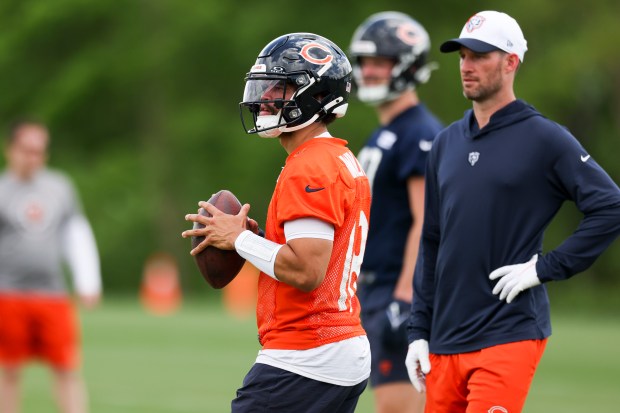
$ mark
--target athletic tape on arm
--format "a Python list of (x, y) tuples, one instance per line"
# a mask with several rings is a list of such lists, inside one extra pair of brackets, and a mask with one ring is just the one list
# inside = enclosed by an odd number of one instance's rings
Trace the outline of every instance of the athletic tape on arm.
[[(255, 234), (248, 230), (244, 230), (235, 241), (235, 248), (239, 255), (249, 261), (261, 271), (276, 280), (278, 280), (275, 274), (275, 263), (278, 252), (284, 245), (265, 239)], [(284, 225), (285, 236), (287, 241), (300, 238), (313, 238), (324, 239), (333, 241), (334, 237), (334, 227), (330, 224), (315, 218), (302, 218), (291, 221), (287, 221)]]
[(275, 274), (275, 262), (278, 252), (284, 245), (279, 244), (261, 237), (255, 234), (249, 230), (245, 230), (239, 235), (235, 241), (235, 248), (239, 255), (249, 261), (261, 271), (276, 280), (278, 280)]

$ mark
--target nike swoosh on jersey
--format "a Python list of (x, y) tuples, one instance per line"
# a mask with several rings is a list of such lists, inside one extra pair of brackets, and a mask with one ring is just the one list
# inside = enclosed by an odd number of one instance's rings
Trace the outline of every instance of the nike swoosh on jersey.
[(313, 188), (308, 185), (305, 187), (305, 191), (308, 193), (317, 192), (325, 189), (324, 187), (314, 188)]
[(580, 157), (582, 162), (586, 162), (590, 157), (590, 155), (585, 156), (581, 155), (581, 157)]

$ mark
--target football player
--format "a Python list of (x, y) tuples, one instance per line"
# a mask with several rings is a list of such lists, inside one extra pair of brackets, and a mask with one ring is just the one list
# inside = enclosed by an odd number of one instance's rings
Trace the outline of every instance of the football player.
[(350, 45), (349, 54), (353, 65), (354, 81), (358, 99), (375, 108), (380, 124), (367, 141), (358, 157), (370, 180), (372, 191), (371, 222), (359, 286), (359, 295), (362, 306), (362, 321), (371, 345), (372, 357), (371, 383), (377, 412), (421, 412), (424, 405), (424, 395), (416, 392), (409, 380), (405, 366), (407, 343), (405, 327), (412, 300), (412, 279), (417, 256), (423, 218), (424, 196), (424, 173), (427, 155), (435, 135), (442, 129), (441, 124), (419, 99), (416, 88), (428, 80), (433, 66), (427, 62), (430, 45), (429, 36), (421, 24), (407, 15), (397, 12), (382, 12), (370, 16), (355, 31)]
[(207, 236), (191, 253), (196, 254), (208, 245), (223, 249), (233, 249), (261, 270), (258, 283), (257, 323), (259, 340), (262, 346), (254, 365), (246, 376), (232, 403), (232, 412), (353, 412), (370, 374), (370, 347), (360, 320), (360, 305), (355, 291), (366, 244), (370, 204), (370, 188), (366, 175), (344, 140), (331, 136), (326, 126), (346, 114), (351, 84), (351, 64), (339, 47), (324, 37), (309, 33), (292, 33), (275, 38), (261, 52), (247, 75), (241, 110), (247, 116), (242, 118), (246, 132), (269, 138), (277, 138), (288, 155), (277, 182), (268, 210), (264, 238), (245, 228), (249, 205), (244, 205), (238, 215), (226, 215), (205, 201), (198, 204), (214, 216), (209, 218), (196, 214), (188, 214), (185, 219), (205, 225), (204, 229), (184, 231), (183, 236)]

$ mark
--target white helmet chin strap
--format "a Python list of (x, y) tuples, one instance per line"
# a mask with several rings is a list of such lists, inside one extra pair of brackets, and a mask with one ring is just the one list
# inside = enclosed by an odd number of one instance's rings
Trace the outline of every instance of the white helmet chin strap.
[(277, 115), (268, 115), (258, 116), (256, 120), (256, 125), (257, 133), (260, 137), (267, 138), (274, 138), (279, 136), (282, 132), (277, 126), (281, 116), (279, 111)]
[(359, 100), (365, 103), (372, 105), (378, 105), (390, 99), (389, 92), (389, 85), (364, 86), (360, 85), (357, 90), (357, 96)]
[[(284, 132), (292, 132), (303, 128), (314, 122), (319, 115), (315, 115), (310, 119), (302, 124), (288, 127), (284, 125), (277, 127), (278, 121), (280, 117), (276, 115), (266, 115), (264, 116), (259, 116), (256, 121), (257, 129), (257, 133), (260, 137), (267, 138), (275, 138), (280, 136)], [(271, 129), (263, 130), (265, 128), (269, 128)]]

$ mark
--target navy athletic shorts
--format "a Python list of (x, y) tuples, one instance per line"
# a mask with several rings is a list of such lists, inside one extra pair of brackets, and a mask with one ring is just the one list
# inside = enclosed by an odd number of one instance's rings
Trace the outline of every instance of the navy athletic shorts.
[(244, 379), (242, 387), (237, 390), (237, 396), (231, 403), (231, 413), (289, 413), (293, 412), (308, 413), (353, 413), (359, 398), (366, 386), (367, 380), (353, 386), (340, 386), (322, 382), (307, 378), (294, 373), (261, 363), (255, 363)]
[(406, 329), (402, 328), (394, 332), (389, 330), (389, 324), (386, 313), (386, 309), (382, 308), (371, 312), (362, 312), (361, 316), (362, 324), (366, 332), (370, 344), (372, 359), (371, 367), (370, 384), (372, 388), (383, 384), (397, 382), (410, 382), (405, 363), (408, 347), (406, 333)]

